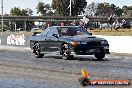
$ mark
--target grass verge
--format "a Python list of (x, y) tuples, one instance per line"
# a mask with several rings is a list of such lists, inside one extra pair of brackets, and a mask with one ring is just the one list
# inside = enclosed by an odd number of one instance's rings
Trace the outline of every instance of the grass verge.
[(90, 32), (94, 35), (102, 35), (115, 36), (132, 36), (132, 28), (130, 29), (120, 29), (116, 30), (112, 29), (114, 30), (108, 29), (99, 29), (91, 30), (87, 30)]

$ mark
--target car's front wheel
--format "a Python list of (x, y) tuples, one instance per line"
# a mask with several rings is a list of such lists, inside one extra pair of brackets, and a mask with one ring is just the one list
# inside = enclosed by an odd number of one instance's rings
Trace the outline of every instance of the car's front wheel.
[(61, 48), (62, 52), (62, 57), (64, 60), (68, 60), (74, 58), (72, 57), (74, 56), (70, 55), (69, 48), (68, 44), (63, 44)]
[(35, 43), (33, 49), (34, 56), (37, 58), (41, 58), (45, 55), (43, 54), (41, 54), (40, 51), (40, 47), (39, 43)]
[(94, 54), (97, 59), (97, 60), (101, 60), (105, 57), (105, 53), (97, 53), (95, 54)]

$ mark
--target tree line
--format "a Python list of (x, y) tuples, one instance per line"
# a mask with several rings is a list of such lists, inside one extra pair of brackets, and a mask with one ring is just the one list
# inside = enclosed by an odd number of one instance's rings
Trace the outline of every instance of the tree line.
[(106, 3), (93, 3), (95, 2), (92, 3), (88, 5), (87, 4), (86, 10), (87, 11), (85, 11), (87, 15), (91, 16), (106, 17), (110, 16), (111, 15), (118, 17), (123, 16), (127, 17), (131, 17), (132, 15), (132, 6), (128, 6), (124, 5), (122, 8), (115, 6), (117, 5)]
[[(72, 9), (71, 14), (73, 16), (77, 16), (83, 14), (90, 16), (105, 17), (109, 17), (107, 16), (113, 15), (118, 17), (123, 16), (131, 17), (132, 15), (132, 6), (128, 6), (124, 5), (122, 8), (115, 6), (117, 5), (106, 3), (94, 3), (94, 2), (90, 4), (87, 4), (86, 0), (71, 0), (71, 11)], [(47, 4), (44, 2), (39, 2), (36, 7), (37, 13), (38, 14), (42, 16), (69, 16), (70, 14), (70, 0), (52, 0), (52, 3), (51, 4)], [(12, 7), (10, 11), (10, 16), (31, 16), (33, 15), (33, 11), (29, 8), (22, 9), (19, 7)], [(3, 23), (5, 24), (4, 27), (5, 29), (9, 29), (8, 28), (12, 30), (14, 26), (12, 26), (13, 24), (13, 22), (9, 21), (8, 23), (7, 21)], [(34, 26), (34, 22), (26, 22), (26, 27), (27, 31), (32, 29), (31, 28)], [(17, 29), (20, 28), (24, 29), (24, 22), (19, 21), (15, 22), (17, 23), (16, 26), (17, 24)], [(8, 16), (9, 14), (4, 14)]]
[[(111, 15), (118, 16), (116, 17), (124, 16), (131, 17), (132, 15), (132, 6), (127, 6), (125, 5), (121, 8), (115, 5), (116, 4), (111, 4), (107, 2), (108, 3), (103, 2), (105, 3), (94, 3), (94, 2), (90, 4), (87, 4), (86, 0), (71, 0), (72, 1), (71, 4), (71, 11), (72, 9), (71, 15), (73, 16), (77, 16), (83, 14), (91, 16), (105, 17), (103, 16), (107, 17)], [(51, 6), (50, 4), (46, 4), (42, 2), (39, 2), (36, 8), (37, 9), (37, 13), (39, 13), (43, 16), (48, 16), (46, 15), (50, 16), (49, 15), (51, 16), (53, 15), (62, 16), (69, 16), (70, 12), (70, 8), (69, 3), (70, 5), (70, 0), (57, 0), (53, 0)]]

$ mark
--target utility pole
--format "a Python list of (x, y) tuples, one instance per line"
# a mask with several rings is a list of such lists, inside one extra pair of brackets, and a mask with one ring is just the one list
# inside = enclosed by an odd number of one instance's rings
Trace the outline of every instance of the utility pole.
[(25, 20), (24, 23), (25, 32), (26, 32), (26, 28), (27, 24)]
[(70, 1), (70, 17), (71, 15), (71, 0)]
[(1, 30), (3, 34), (3, 0), (1, 0), (1, 18), (2, 16), (1, 20), (2, 18), (1, 23)]

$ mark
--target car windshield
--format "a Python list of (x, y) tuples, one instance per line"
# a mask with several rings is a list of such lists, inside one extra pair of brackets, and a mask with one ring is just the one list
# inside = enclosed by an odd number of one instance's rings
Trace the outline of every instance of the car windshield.
[(70, 36), (83, 35), (88, 35), (89, 34), (84, 28), (80, 27), (61, 27), (57, 28), (57, 29), (60, 36)]

